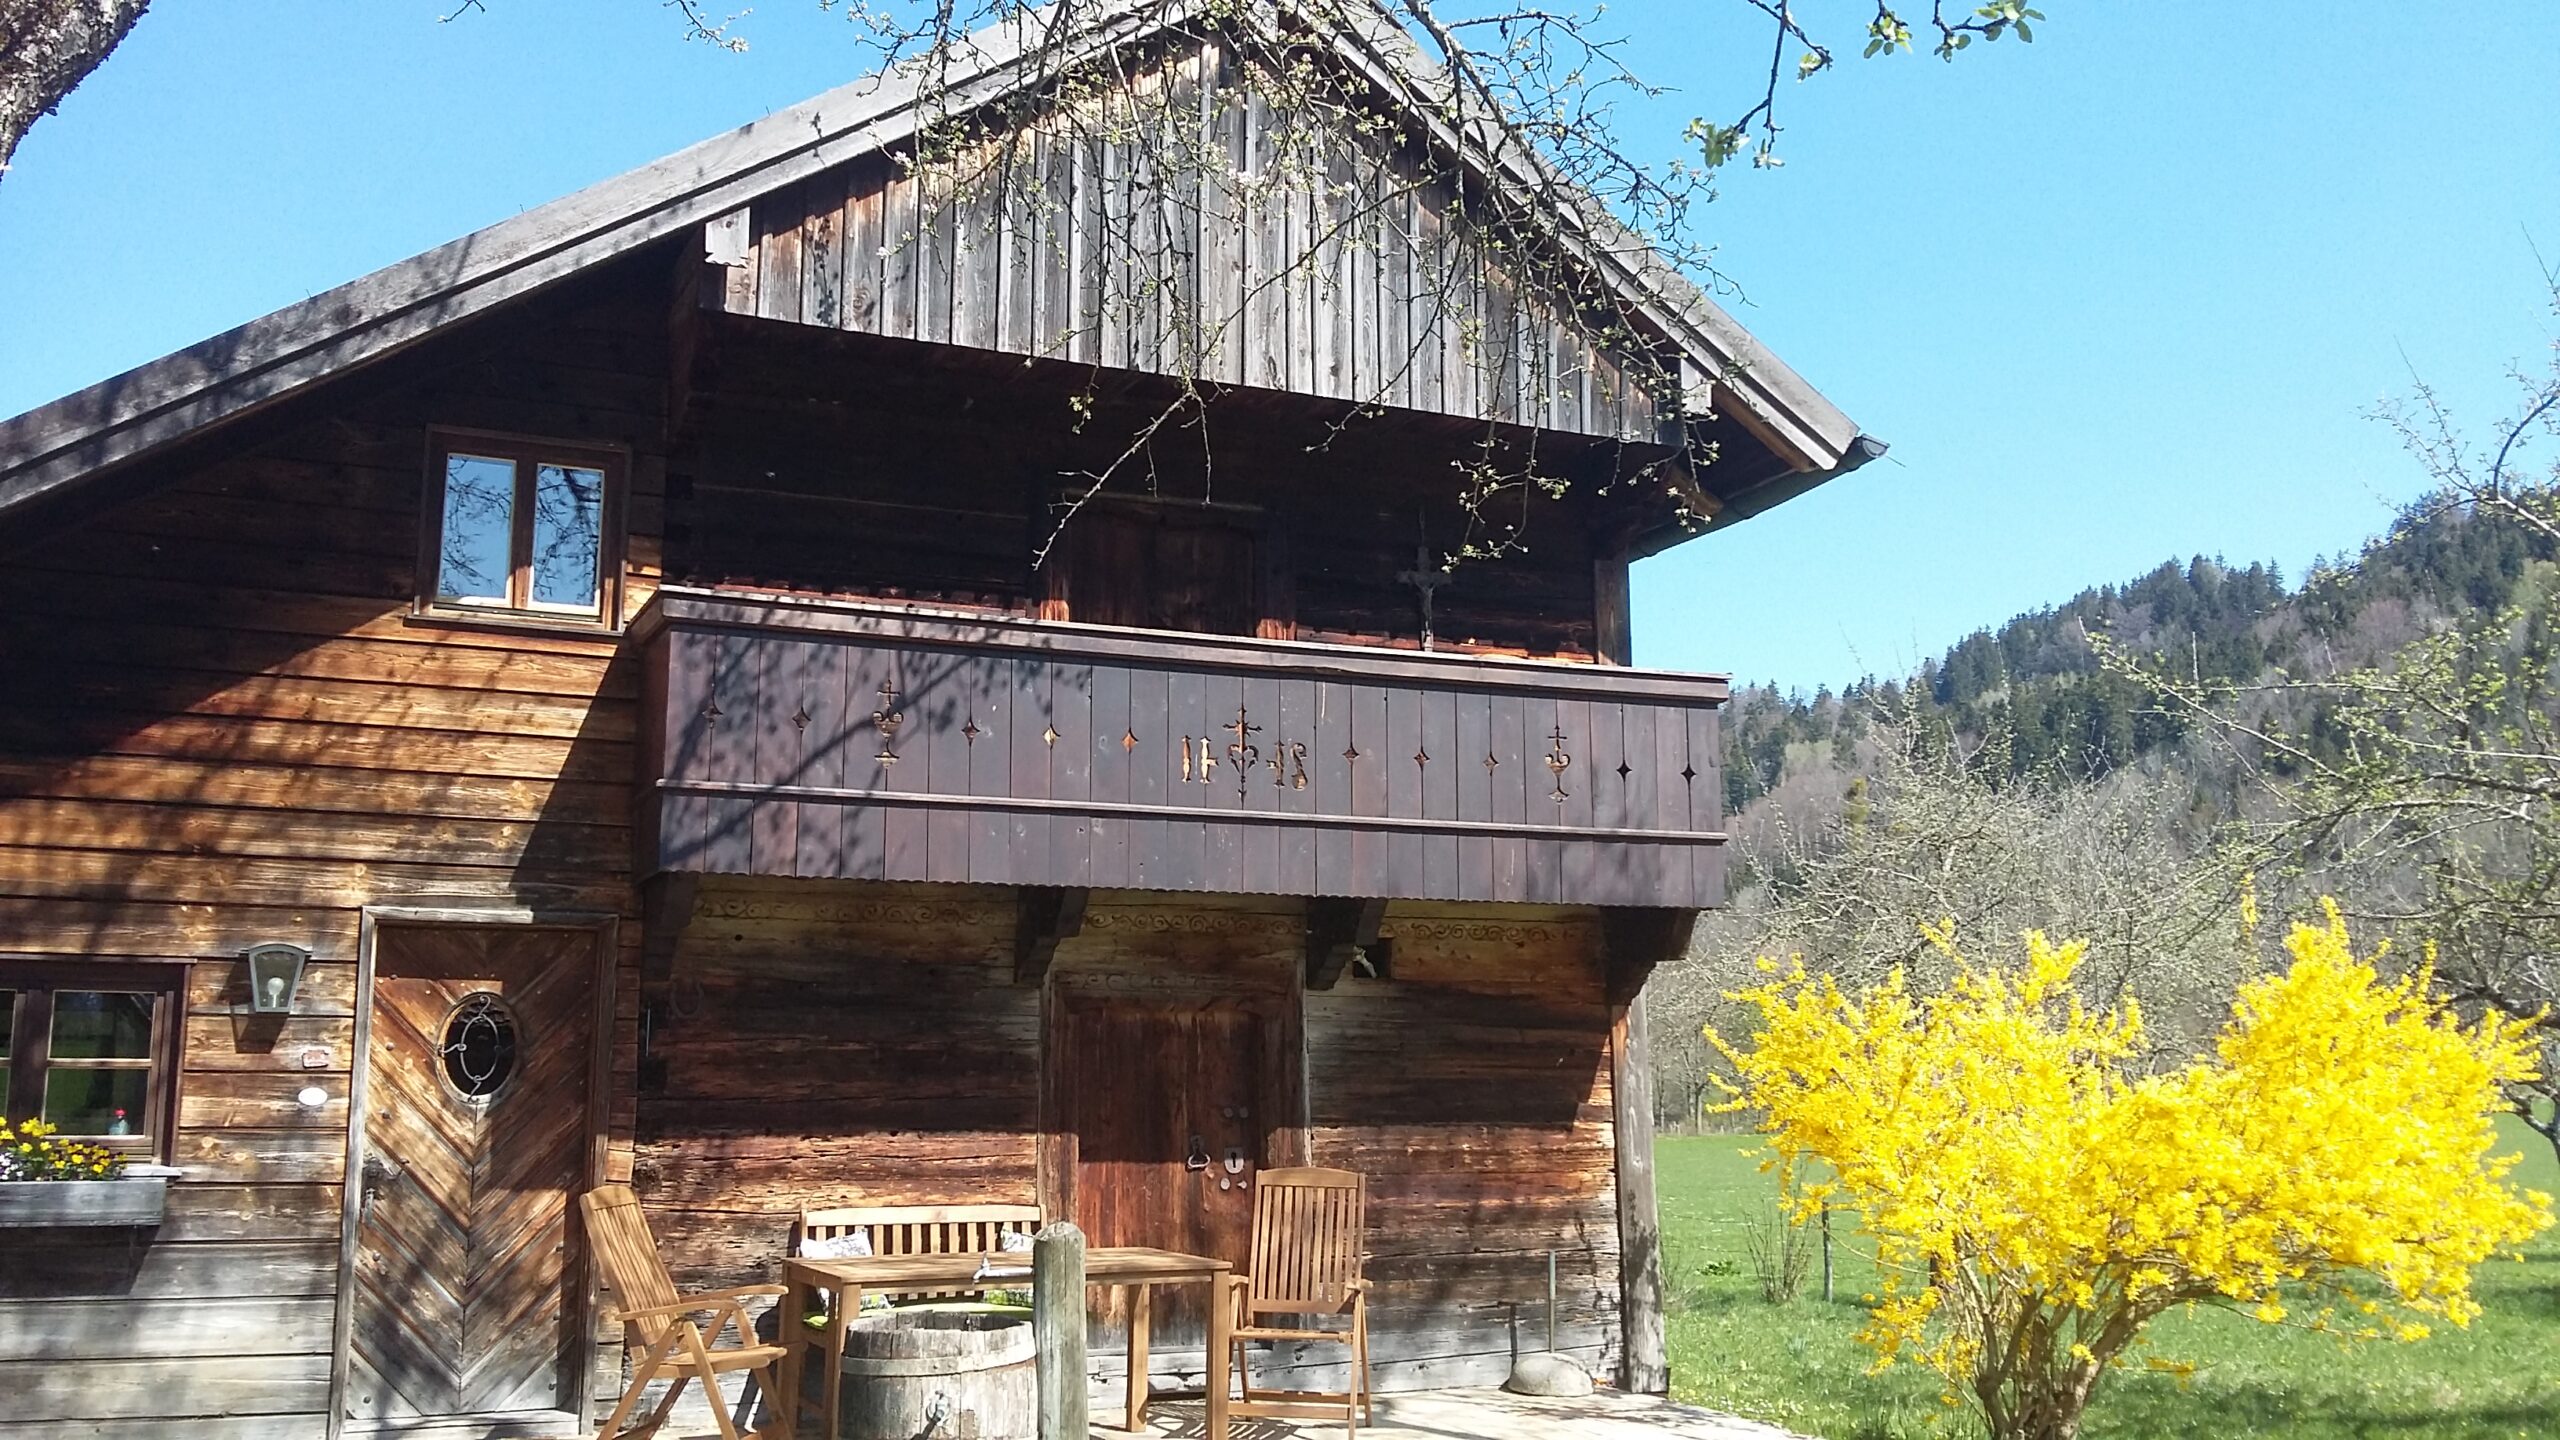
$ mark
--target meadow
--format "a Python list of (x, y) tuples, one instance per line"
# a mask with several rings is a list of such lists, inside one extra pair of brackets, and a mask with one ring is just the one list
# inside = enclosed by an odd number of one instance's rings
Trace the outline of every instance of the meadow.
[[(2107, 1377), (2089, 1412), (2083, 1440), (2184, 1436), (2269, 1437), (2273, 1440), (2549, 1440), (2560, 1435), (2560, 1230), (2551, 1230), (2516, 1259), (2484, 1266), (2475, 1285), (2487, 1313), (2465, 1330), (2442, 1327), (2421, 1342), (2356, 1344), (2213, 1310), (2174, 1313), (2153, 1325), (2155, 1356), (2194, 1367), (2188, 1374), (2136, 1367)], [(1824, 1440), (1960, 1440), (1981, 1433), (1965, 1410), (1949, 1408), (1934, 1377), (1906, 1366), (1870, 1376), (1871, 1353), (1854, 1340), (1876, 1272), (1845, 1220), (1835, 1232), (1834, 1301), (1822, 1302), (1818, 1267), (1798, 1300), (1774, 1305), (1763, 1298), (1750, 1255), (1749, 1227), (1773, 1225), (1775, 1180), (1759, 1171), (1752, 1136), (1665, 1137), (1658, 1160), (1675, 1395), (1682, 1400), (1769, 1421)], [(2524, 1155), (2521, 1183), (2560, 1193), (2560, 1165), (2541, 1138), (2513, 1125), (2509, 1144)]]

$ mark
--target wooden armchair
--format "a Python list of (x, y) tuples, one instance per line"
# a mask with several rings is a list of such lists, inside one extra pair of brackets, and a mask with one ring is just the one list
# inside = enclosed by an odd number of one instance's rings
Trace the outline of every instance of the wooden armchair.
[[(793, 1254), (804, 1255), (811, 1240), (834, 1240), (860, 1232), (874, 1256), (977, 1254), (1001, 1253), (1008, 1234), (1034, 1235), (1042, 1227), (1042, 1213), (1036, 1205), (975, 1204), (950, 1206), (822, 1208), (802, 1212), (794, 1237)], [(785, 1318), (786, 1328), (778, 1337), (785, 1346), (814, 1348), (823, 1354), (823, 1412), (828, 1419), (821, 1433), (831, 1435), (840, 1409), (845, 1317), (840, 1296), (830, 1296), (825, 1314)], [(894, 1299), (950, 1300), (983, 1291), (942, 1291), (886, 1292)], [(796, 1424), (801, 1396), (788, 1398)]]
[[(623, 1323), (638, 1342), (630, 1385), (597, 1433), (598, 1440), (648, 1436), (662, 1426), (689, 1381), (700, 1380), (723, 1440), (747, 1440), (733, 1419), (715, 1377), (743, 1371), (756, 1379), (760, 1391), (777, 1414), (785, 1409), (774, 1381), (775, 1367), (785, 1354), (783, 1347), (759, 1343), (742, 1303), (746, 1297), (784, 1294), (782, 1285), (753, 1285), (686, 1296), (677, 1295), (634, 1193), (625, 1185), (603, 1185), (579, 1199), (589, 1243), (617, 1303), (607, 1318)], [(648, 1386), (663, 1375), (673, 1381), (646, 1419), (629, 1431), (621, 1428)], [(734, 1324), (739, 1344), (719, 1349), (720, 1338)], [(707, 1328), (693, 1318), (707, 1311), (713, 1316)]]
[[(1350, 1434), (1371, 1417), (1366, 1304), (1369, 1283), (1363, 1278), (1365, 1181), (1357, 1172), (1303, 1166), (1262, 1170), (1256, 1176), (1250, 1257), (1247, 1272), (1227, 1279), (1234, 1312), (1234, 1367), (1243, 1394), (1229, 1414), (1244, 1417), (1341, 1419)], [(1345, 1393), (1254, 1390), (1247, 1365), (1247, 1341), (1332, 1340), (1350, 1347), (1350, 1385)], [(1316, 1317), (1348, 1316), (1348, 1329), (1271, 1325), (1268, 1319), (1279, 1316)]]

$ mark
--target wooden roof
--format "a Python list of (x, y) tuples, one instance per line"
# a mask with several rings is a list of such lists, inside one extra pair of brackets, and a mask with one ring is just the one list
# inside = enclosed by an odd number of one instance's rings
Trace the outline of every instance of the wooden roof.
[[(803, 182), (844, 194), (846, 174), (907, 141), (936, 117), (987, 103), (1054, 73), (1061, 57), (1041, 52), (1030, 25), (998, 25), (969, 38), (929, 87), (912, 67), (895, 67), (378, 271), (0, 424), (0, 514), (32, 504), (197, 433), (268, 406), (312, 384), (410, 347), (443, 327), (484, 314), (620, 255), (737, 217), (760, 200), (806, 225)], [(1864, 462), (1882, 449), (1652, 250), (1634, 244), (1591, 202), (1567, 245), (1659, 341), (1676, 348), (1685, 409), (1766, 452), (1719, 481), (1720, 523), (1743, 517)], [(1323, 27), (1345, 66), (1431, 128), (1415, 87), (1427, 60), (1381, 13), (1365, 34)], [(1089, 53), (1146, 43), (1191, 19), (1197, 4), (1133, 3), (1108, 12), (1073, 44)], [(1476, 166), (1486, 183), (1531, 186), (1544, 180), (1461, 136), (1436, 137)], [(965, 345), (967, 334), (914, 327), (915, 338)], [(1509, 418), (1471, 386), (1466, 402), (1488, 418)], [(1626, 419), (1621, 414), (1572, 426), (1599, 434)], [(1134, 356), (1104, 353), (1075, 358), (1130, 364)], [(1282, 388), (1327, 391), (1284, 378)]]

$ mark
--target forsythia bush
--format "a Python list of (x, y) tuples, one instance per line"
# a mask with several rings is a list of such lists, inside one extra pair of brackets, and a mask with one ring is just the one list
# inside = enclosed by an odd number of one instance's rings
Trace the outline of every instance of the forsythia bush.
[(2355, 1337), (2419, 1339), (2434, 1320), (2462, 1326), (2478, 1311), (2469, 1289), (2473, 1267), (2551, 1224), (2550, 1198), (2507, 1182), (2515, 1157), (2494, 1154), (2501, 1084), (2533, 1074), (2532, 1022), (2493, 1015), (2465, 1025), (2434, 995), (2430, 968), (2390, 982), (2356, 954), (2334, 904), (2324, 926), (2294, 926), (2289, 970), (2245, 984), (2212, 1055), (2167, 1068), (2146, 1068), (2139, 1008), (2091, 1012), (2071, 984), (2083, 947), (2031, 934), (2023, 970), (1973, 969), (1944, 928), (1929, 936), (1959, 967), (1945, 994), (1914, 996), (1901, 976), (1853, 995), (1801, 969), (1734, 997), (1758, 1010), (1759, 1030), (1744, 1047), (1709, 1033), (1742, 1077), (1732, 1107), (1760, 1110), (1781, 1164), (1823, 1161), (1836, 1178), (1801, 1190), (1799, 1221), (1826, 1203), (1854, 1208), (1877, 1245), (1886, 1282), (1861, 1336), (1885, 1365), (1916, 1359), (1977, 1407), (1994, 1440), (2069, 1440), (2100, 1377), (2127, 1361), (2146, 1323), (2171, 1307), (2200, 1302)]

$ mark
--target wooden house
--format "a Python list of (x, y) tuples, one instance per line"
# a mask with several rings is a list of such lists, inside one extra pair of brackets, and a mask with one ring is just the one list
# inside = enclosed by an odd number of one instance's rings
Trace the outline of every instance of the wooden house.
[[(1628, 562), (1794, 495), (1881, 450), (1666, 265), (1584, 235), (1574, 296), (1542, 292), (1462, 223), (1475, 195), (1527, 183), (1400, 105), (1401, 39), (1328, 33), (1317, 60), (1394, 123), (1282, 167), (1241, 51), (1160, 7), (1094, 43), (1140, 62), (1202, 150), (1267, 181), (1230, 205), (1106, 135), (1050, 125), (1008, 36), (973, 42), (940, 92), (1000, 115), (972, 143), (1024, 141), (1000, 185), (941, 184), (911, 153), (933, 120), (913, 76), (863, 81), (341, 287), (0, 425), (0, 990), (6, 1106), (180, 1168), (157, 1226), (0, 1228), (0, 1429), (35, 1437), (571, 1433), (616, 1393), (622, 1357), (569, 1217), (590, 1184), (634, 1184), (683, 1282), (768, 1280), (807, 1205), (1034, 1202), (1105, 1242), (1232, 1250), (1257, 1167), (1318, 1161), (1368, 1175), (1378, 1384), (1389, 1389), (1498, 1380), (1559, 1263), (1562, 1345), (1629, 1386), (1665, 1384), (1642, 983), (1723, 891), (1718, 677), (1628, 669)], [(1525, 499), (1527, 550), (1444, 570), (1463, 537), (1453, 475), (1502, 454), (1574, 482)], [(309, 952), (281, 1011), (259, 1009), (245, 953), (275, 943)], [(1609, 335), (1564, 318), (1599, 295), (1628, 321)], [(1142, 466), (1084, 493), (1164, 413)], [(1164, 1384), (1199, 1372), (1162, 1316)]]

